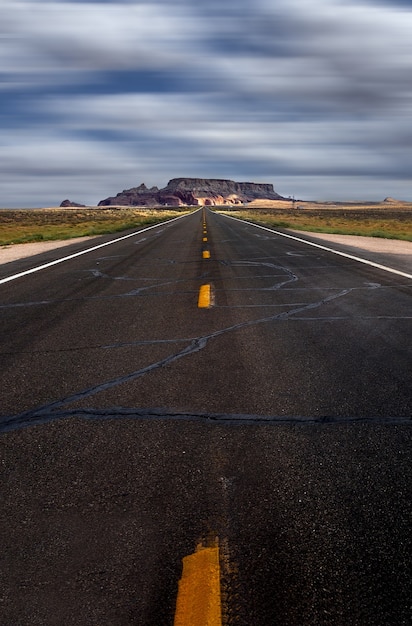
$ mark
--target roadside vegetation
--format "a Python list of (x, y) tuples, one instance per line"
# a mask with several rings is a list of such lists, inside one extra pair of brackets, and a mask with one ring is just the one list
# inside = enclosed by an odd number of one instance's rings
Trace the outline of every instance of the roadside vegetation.
[(155, 224), (172, 218), (191, 210), (184, 207), (171, 210), (155, 209), (101, 207), (103, 208), (76, 208), (0, 210), (0, 246), (22, 243), (57, 240), (63, 240), (86, 236), (92, 236), (115, 233), (147, 225)]
[(246, 208), (230, 210), (218, 210), (222, 213), (255, 223), (281, 229), (289, 229), (321, 233), (375, 237), (412, 241), (412, 204), (408, 203), (408, 206), (382, 208), (382, 204), (376, 207), (344, 206), (338, 208), (318, 207), (312, 203), (306, 208), (294, 208), (289, 202), (289, 208)]
[[(215, 209), (219, 212), (259, 224), (282, 229), (289, 229), (313, 232), (376, 237), (412, 241), (412, 203), (388, 204), (382, 203), (337, 205), (303, 202), (296, 205), (289, 202), (266, 202), (259, 206), (250, 206)], [(161, 222), (193, 210), (186, 207), (178, 207), (171, 209), (155, 208), (118, 207), (19, 209), (0, 209), (0, 246), (40, 241), (65, 240), (78, 237), (111, 234)]]

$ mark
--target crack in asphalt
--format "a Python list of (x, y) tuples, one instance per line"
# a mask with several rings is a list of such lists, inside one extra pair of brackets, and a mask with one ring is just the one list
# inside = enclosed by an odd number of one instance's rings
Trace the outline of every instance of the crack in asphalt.
[[(197, 339), (195, 338), (176, 338), (174, 339), (154, 339), (117, 342), (110, 344), (92, 344), (65, 348), (26, 350), (7, 352), (0, 351), (0, 355), (7, 356), (27, 354), (32, 355), (40, 355), (76, 352), (80, 352), (84, 350), (111, 350), (128, 348), (140, 346), (149, 346), (167, 344), (189, 343)], [(402, 315), (334, 315), (336, 316), (314, 317), (307, 316), (291, 317), (287, 319), (295, 322), (310, 321), (321, 322), (330, 321), (352, 321), (357, 320), (365, 321), (388, 320), (412, 320), (412, 315)], [(291, 303), (283, 304), (231, 305), (220, 305), (216, 308), (225, 309), (262, 308), (278, 308), (289, 307)], [(295, 303), (295, 306), (307, 306), (307, 303)]]
[(372, 416), (368, 417), (346, 416), (306, 416), (300, 415), (292, 416), (276, 415), (234, 414), (199, 412), (181, 412), (159, 408), (143, 408), (112, 407), (104, 409), (91, 408), (72, 409), (50, 413), (43, 413), (31, 415), (22, 414), (17, 416), (0, 418), (0, 434), (31, 426), (43, 425), (54, 421), (72, 418), (94, 421), (119, 419), (150, 420), (156, 419), (163, 420), (197, 421), (209, 423), (217, 423), (229, 425), (254, 425), (258, 424), (273, 425), (293, 424), (298, 425), (316, 424), (335, 425), (350, 423), (383, 424), (412, 424), (412, 417), (408, 416), (404, 417), (392, 416), (386, 417)]
[(280, 281), (269, 287), (261, 288), (261, 291), (269, 291), (281, 289), (284, 286), (291, 283), (296, 282), (299, 280), (298, 276), (295, 274), (287, 267), (274, 264), (274, 263), (258, 261), (237, 261), (232, 264), (235, 268), (236, 266), (245, 267), (245, 266), (252, 267), (266, 267), (271, 269), (280, 270), (285, 273), (289, 278), (286, 280)]
[[(199, 275), (188, 279), (178, 279), (156, 283), (157, 279), (148, 277), (144, 278), (114, 277), (102, 274), (98, 269), (95, 277), (108, 278), (112, 280), (137, 281), (152, 281), (150, 285), (138, 287), (129, 291), (117, 294), (56, 299), (47, 299), (34, 301), (0, 304), (0, 310), (58, 304), (69, 302), (79, 302), (117, 299), (121, 298), (138, 297), (142, 294), (155, 297), (176, 294), (176, 292), (157, 291), (147, 292), (159, 288), (180, 283), (193, 282), (207, 278), (216, 282), (219, 280), (208, 272), (203, 272)], [(273, 264), (249, 262), (248, 265), (264, 265), (278, 269), (289, 274), (289, 279), (278, 282), (268, 287), (238, 288), (225, 288), (225, 292), (250, 291), (256, 292), (275, 291), (298, 281), (299, 277), (285, 267)], [(349, 287), (350, 291), (356, 291), (380, 289), (399, 289), (399, 285), (382, 285), (378, 283), (367, 283), (361, 287)], [(286, 291), (303, 291), (307, 292), (322, 291), (338, 291), (337, 287), (287, 287)], [(251, 278), (248, 276), (237, 276), (230, 280), (237, 281)], [(256, 279), (273, 278), (273, 274), (265, 275), (256, 276)], [(217, 261), (226, 266), (232, 266), (237, 264), (221, 261)], [(401, 287), (412, 289), (412, 285), (408, 283)], [(179, 293), (186, 293), (197, 292), (197, 290), (187, 290)], [(85, 270), (92, 273), (96, 270)], [(257, 306), (271, 306), (266, 304)], [(245, 266), (246, 262), (240, 264)]]
[(198, 352), (207, 346), (208, 342), (231, 332), (270, 322), (288, 320), (293, 316), (305, 311), (316, 309), (332, 301), (345, 296), (350, 293), (353, 289), (345, 289), (313, 303), (306, 304), (278, 314), (238, 323), (203, 336), (192, 339), (189, 344), (179, 351), (149, 365), (127, 374), (87, 388), (61, 399), (48, 403), (13, 416), (7, 416), (0, 419), (1, 424), (16, 420), (29, 420), (40, 417), (52, 416), (55, 410), (90, 397), (96, 394), (125, 383), (133, 381), (153, 371), (166, 366), (180, 359)]
[[(188, 282), (193, 282), (202, 278), (205, 276), (202, 275), (196, 276), (192, 279), (179, 279), (140, 287), (130, 291), (118, 294), (114, 294), (105, 296), (92, 296), (69, 298), (44, 300), (4, 304), (0, 304), (0, 309), (5, 309), (22, 308), (32, 306), (36, 306), (58, 304), (69, 302), (78, 302), (102, 300), (108, 300), (120, 298), (125, 298), (138, 296), (143, 292), (153, 289), (174, 284)], [(168, 292), (160, 291), (157, 294), (156, 292), (149, 294), (153, 296), (166, 295), (176, 292)], [(150, 280), (154, 281), (157, 279), (150, 279), (146, 278), (140, 279), (128, 279), (124, 278), (123, 280)], [(110, 277), (112, 280), (122, 280), (120, 278), (115, 278)]]
[[(135, 414), (140, 416), (149, 414), (147, 410), (123, 409), (66, 409), (67, 406), (123, 384), (128, 383), (175, 362), (203, 350), (209, 342), (226, 334), (264, 323), (288, 320), (303, 321), (322, 320), (320, 321), (352, 320), (353, 316), (314, 317), (298, 315), (321, 307), (354, 291), (391, 288), (377, 283), (366, 283), (361, 287), (340, 288), (335, 287), (313, 288), (297, 287), (293, 285), (299, 280), (298, 275), (284, 265), (275, 264), (272, 257), (263, 256), (233, 261), (217, 258), (215, 262), (225, 267), (236, 268), (262, 268), (264, 273), (256, 278), (275, 279), (274, 283), (265, 287), (224, 289), (227, 291), (272, 292), (282, 290), (288, 292), (304, 291), (313, 294), (320, 290), (324, 296), (314, 302), (300, 302), (280, 304), (256, 304), (217, 308), (254, 308), (289, 307), (287, 311), (273, 313), (264, 317), (241, 322), (199, 337), (125, 342), (116, 342), (106, 345), (84, 346), (53, 350), (38, 350), (30, 353), (49, 353), (70, 352), (88, 349), (100, 349), (109, 350), (148, 345), (185, 343), (183, 348), (157, 361), (139, 369), (86, 388), (56, 400), (11, 416), (0, 417), (0, 430), (57, 419), (71, 415), (85, 416), (126, 415)], [(166, 296), (168, 292), (160, 291), (161, 288), (184, 283), (191, 283), (210, 276), (210, 272), (204, 272), (200, 275), (172, 280), (164, 280), (147, 277), (111, 276), (99, 268), (84, 270), (96, 278), (114, 281), (137, 281), (149, 283), (123, 293), (104, 296), (93, 296), (0, 305), (1, 309), (19, 307), (54, 304), (54, 303), (148, 296)], [(298, 420), (302, 418), (243, 416), (241, 420), (263, 421)], [(214, 416), (203, 414), (195, 419), (210, 419), (233, 422), (237, 420), (236, 416)], [(192, 414), (172, 414), (182, 419), (194, 419)], [(163, 264), (177, 264), (173, 259), (158, 259)], [(250, 275), (229, 277), (231, 280), (249, 279)], [(304, 417), (304, 421), (319, 421), (327, 418), (310, 418)], [(379, 316), (379, 319), (398, 319), (394, 317)], [(157, 415), (156, 411), (149, 410), (150, 416)], [(367, 319), (377, 319), (374, 315)], [(328, 418), (337, 422), (338, 418)]]

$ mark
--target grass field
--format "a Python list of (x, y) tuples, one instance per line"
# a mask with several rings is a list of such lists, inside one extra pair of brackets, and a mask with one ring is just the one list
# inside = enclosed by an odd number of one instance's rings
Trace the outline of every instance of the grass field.
[(78, 237), (114, 233), (147, 225), (158, 223), (177, 216), (189, 210), (177, 208), (173, 210), (153, 209), (140, 209), (132, 207), (117, 208), (109, 207), (102, 208), (66, 208), (46, 209), (0, 210), (0, 246), (10, 245), (16, 243), (24, 243), (40, 241), (63, 240)]
[[(293, 229), (313, 232), (358, 235), (396, 239), (412, 241), (412, 203), (352, 203), (344, 204), (280, 201), (255, 201), (246, 206), (214, 209), (220, 212), (230, 214), (242, 219), (277, 228)], [(185, 207), (168, 209), (124, 207), (81, 208), (7, 209), (0, 209), (0, 247), (19, 243), (70, 239), (77, 237), (114, 233), (161, 222), (192, 210)]]
[(222, 210), (221, 212), (246, 220), (270, 227), (300, 230), (312, 232), (354, 235), (405, 240), (412, 241), (412, 203), (382, 203), (374, 204), (358, 203), (337, 205), (299, 202), (295, 206), (290, 202), (277, 201), (265, 203), (256, 201), (247, 207), (238, 208), (234, 207), (231, 211)]

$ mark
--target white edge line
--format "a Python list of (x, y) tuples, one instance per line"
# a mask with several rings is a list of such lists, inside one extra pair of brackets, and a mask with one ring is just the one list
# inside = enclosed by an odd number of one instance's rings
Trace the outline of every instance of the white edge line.
[(0, 279), (0, 285), (25, 276), (48, 268), (58, 264), (88, 253), (118, 242), (134, 236), (137, 236), (144, 232), (172, 222), (185, 217), (196, 212), (195, 210), (193, 212), (167, 220), (160, 222), (159, 223), (142, 229), (121, 237), (92, 247), (55, 260), (8, 277)]
[(265, 227), (246, 220), (241, 220), (241, 219), (226, 215), (221, 215), (224, 217), (248, 224), (286, 238), (288, 238), (331, 253), (368, 265), (375, 268), (401, 276), (412, 280), (412, 275), (371, 261), (346, 253), (312, 242), (308, 241), (304, 239)]

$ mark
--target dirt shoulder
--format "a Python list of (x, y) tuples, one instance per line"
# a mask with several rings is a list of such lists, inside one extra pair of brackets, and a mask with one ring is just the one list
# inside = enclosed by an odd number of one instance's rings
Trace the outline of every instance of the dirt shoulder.
[(376, 253), (384, 253), (412, 255), (412, 242), (400, 240), (361, 236), (349, 235), (331, 234), (317, 233), (305, 231), (293, 230), (289, 230), (298, 236), (304, 235), (313, 239), (319, 240), (319, 242), (327, 242), (331, 244), (335, 243), (349, 246)]
[(89, 240), (92, 241), (97, 237), (81, 237), (62, 241), (52, 241), (16, 244), (0, 247), (0, 265), (6, 263), (28, 257), (37, 255), (48, 251), (67, 247), (75, 243)]
[(331, 234), (318, 233), (294, 230), (288, 230), (291, 234), (340, 251), (387, 266), (400, 271), (412, 273), (412, 242), (392, 239), (349, 235)]

